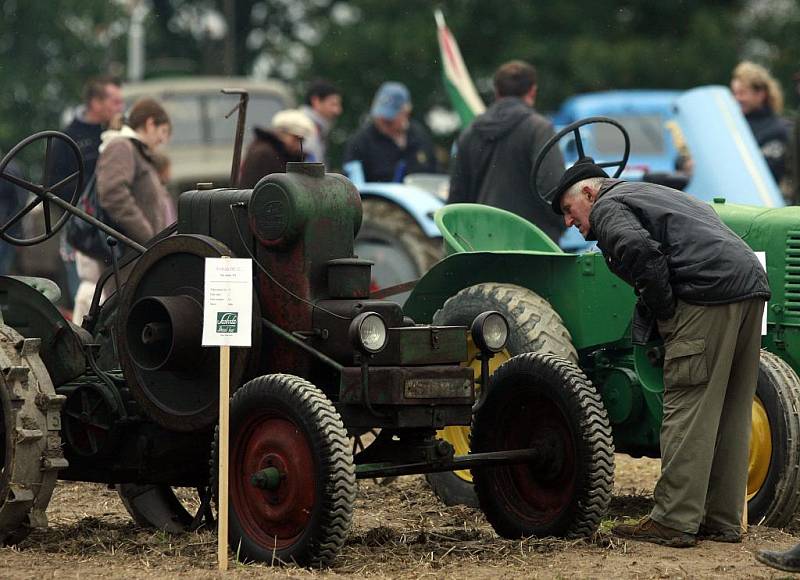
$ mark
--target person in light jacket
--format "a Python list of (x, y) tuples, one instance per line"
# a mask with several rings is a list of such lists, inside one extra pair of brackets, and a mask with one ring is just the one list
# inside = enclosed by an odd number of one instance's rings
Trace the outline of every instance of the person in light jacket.
[[(167, 142), (171, 134), (171, 124), (168, 114), (158, 102), (150, 98), (142, 98), (133, 105), (128, 115), (127, 123), (117, 130), (103, 132), (96, 172), (96, 183), (98, 202), (107, 213), (112, 223), (108, 224), (135, 241), (143, 244), (166, 227), (170, 218), (164, 210), (170, 202), (168, 191), (162, 183), (152, 159), (153, 153), (163, 144)], [(73, 321), (80, 324), (90, 305), (95, 286), (105, 265), (89, 257), (79, 253), (77, 257), (78, 272), (81, 282), (76, 294)]]

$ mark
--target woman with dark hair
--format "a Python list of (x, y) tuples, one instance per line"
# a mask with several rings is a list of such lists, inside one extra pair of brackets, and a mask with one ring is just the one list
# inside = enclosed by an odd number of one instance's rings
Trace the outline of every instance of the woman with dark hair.
[[(171, 123), (168, 115), (162, 106), (152, 98), (143, 98), (134, 103), (127, 116), (127, 123), (118, 129), (111, 129), (103, 133), (96, 170), (96, 189), (98, 202), (107, 213), (112, 226), (139, 243), (144, 243), (166, 227), (169, 216), (165, 210), (170, 201), (168, 192), (160, 179), (152, 157), (157, 148), (168, 141), (171, 134)], [(76, 258), (81, 283), (76, 294), (72, 320), (78, 325), (88, 310), (96, 283), (104, 267), (100, 262), (79, 253)]]

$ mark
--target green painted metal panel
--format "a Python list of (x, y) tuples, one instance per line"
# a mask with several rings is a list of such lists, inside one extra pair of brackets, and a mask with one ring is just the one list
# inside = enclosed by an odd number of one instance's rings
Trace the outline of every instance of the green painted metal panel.
[(580, 255), (561, 253), (531, 252), (464, 252), (449, 256), (437, 264), (420, 280), (404, 307), (404, 311), (418, 322), (430, 322), (436, 310), (442, 306), (445, 300), (464, 288), (486, 282), (514, 284), (530, 289), (549, 301), (560, 315), (573, 338), (574, 345), (579, 350), (619, 341), (628, 335), (632, 310), (635, 299), (632, 289), (610, 272), (601, 254), (593, 253)]

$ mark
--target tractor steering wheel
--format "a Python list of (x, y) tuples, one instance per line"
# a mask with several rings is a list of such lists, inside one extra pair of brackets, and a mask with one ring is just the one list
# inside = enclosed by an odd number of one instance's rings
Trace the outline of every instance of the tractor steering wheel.
[[(55, 224), (51, 223), (50, 209), (51, 203), (50, 199), (59, 189), (69, 187), (68, 194), (61, 196), (69, 199), (71, 205), (75, 204), (83, 190), (84, 174), (83, 160), (79, 149), (75, 141), (65, 134), (57, 131), (43, 131), (28, 137), (20, 142), (7, 153), (0, 162), (0, 178), (33, 193), (36, 197), (24, 207), (0, 226), (0, 239), (18, 246), (31, 246), (50, 238), (62, 227), (71, 214), (65, 211)], [(8, 164), (27, 147), (40, 140), (46, 140), (42, 181), (41, 185), (6, 172)], [(8, 230), (40, 204), (44, 205), (44, 233), (30, 238), (17, 238), (8, 234)], [(77, 169), (56, 183), (51, 183), (54, 141), (64, 141), (69, 152), (74, 156)]]
[(557, 185), (545, 192), (539, 191), (538, 176), (542, 163), (553, 147), (557, 146), (560, 140), (569, 134), (573, 133), (579, 159), (586, 156), (580, 131), (581, 127), (597, 123), (609, 124), (617, 128), (624, 138), (624, 149), (622, 159), (615, 161), (606, 161), (596, 164), (602, 168), (611, 167), (618, 167), (611, 177), (616, 179), (622, 173), (628, 160), (630, 152), (630, 141), (628, 133), (618, 121), (607, 117), (595, 116), (574, 122), (565, 127), (547, 141), (539, 153), (535, 161), (531, 179), (534, 191), (540, 197), (549, 204), (556, 193)]

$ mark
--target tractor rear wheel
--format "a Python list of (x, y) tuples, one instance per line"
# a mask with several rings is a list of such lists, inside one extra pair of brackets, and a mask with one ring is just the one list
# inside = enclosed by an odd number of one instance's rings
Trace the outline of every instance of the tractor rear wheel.
[[(571, 335), (558, 314), (547, 301), (529, 289), (511, 284), (484, 283), (465, 288), (446, 301), (441, 309), (434, 314), (433, 323), (440, 325), (461, 325), (469, 327), (477, 315), (487, 310), (497, 310), (505, 316), (509, 324), (509, 336), (506, 349), (491, 359), (489, 369), (491, 374), (512, 356), (530, 352), (548, 352), (577, 363), (577, 353), (572, 343)], [(437, 497), (446, 505), (464, 505), (479, 507), (472, 483), (472, 477), (468, 469), (459, 471), (427, 474), (426, 479)], [(452, 444), (458, 456), (469, 452), (469, 427), (449, 426), (436, 435)], [(480, 362), (477, 358), (478, 351), (470, 341), (467, 365), (473, 367), (476, 378), (480, 376)]]
[[(363, 220), (361, 228), (355, 240), (355, 252), (360, 258), (372, 260), (375, 264), (372, 269), (372, 291), (417, 279), (431, 268), (443, 255), (441, 238), (429, 238), (411, 216), (400, 207), (390, 202), (373, 198), (367, 198), (362, 201)], [(393, 300), (403, 303), (407, 294), (392, 297)]]
[(474, 484), (480, 507), (498, 535), (507, 538), (556, 536), (571, 537), (589, 536), (597, 530), (611, 500), (614, 472), (614, 449), (610, 423), (601, 398), (591, 383), (576, 365), (550, 354), (528, 353), (514, 358), (500, 367), (490, 380), (488, 397), (474, 415), (472, 430), (472, 448), (475, 453), (535, 448), (541, 452), (535, 463), (473, 468)]
[(0, 324), (0, 435), (3, 441), (0, 454), (0, 543), (7, 545), (20, 542), (35, 528), (47, 527), (46, 510), (56, 483), (58, 470), (67, 467), (62, 451), (60, 435), (60, 409), (66, 397), (56, 394), (48, 373), (39, 355), (40, 339), (24, 338), (10, 327)]
[(782, 527), (788, 524), (793, 517), (800, 501), (800, 417), (796, 414), (800, 406), (800, 380), (795, 372), (784, 360), (769, 352), (761, 350), (757, 389), (753, 407), (747, 491), (748, 523)]
[[(317, 387), (305, 380), (291, 375), (276, 374), (259, 377), (249, 382), (236, 392), (231, 401), (229, 480), (229, 540), (231, 548), (241, 560), (279, 564), (295, 562), (299, 565), (317, 568), (329, 565), (343, 546), (349, 531), (356, 492), (355, 472), (349, 442), (340, 416), (331, 402)], [(218, 433), (212, 451), (212, 489), (217, 489)]]

